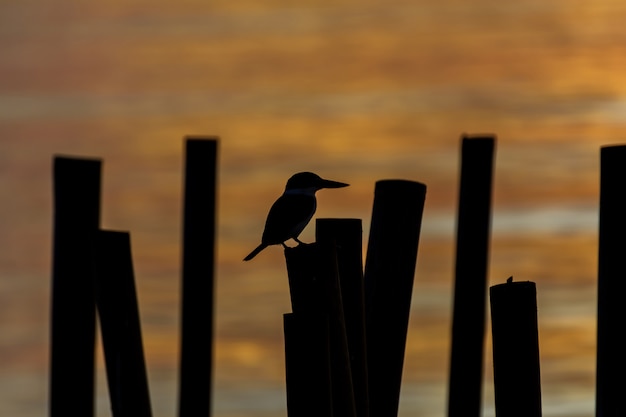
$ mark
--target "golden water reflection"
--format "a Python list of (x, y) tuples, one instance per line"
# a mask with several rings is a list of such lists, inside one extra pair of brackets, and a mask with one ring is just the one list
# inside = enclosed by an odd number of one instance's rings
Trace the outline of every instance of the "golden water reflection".
[[(220, 135), (220, 176), (215, 416), (219, 417), (285, 416), (281, 315), (290, 309), (281, 248), (270, 248), (248, 265), (240, 261), (258, 242), (266, 211), (293, 172), (308, 170), (352, 185), (338, 192), (319, 192), (318, 217), (360, 217), (367, 237), (374, 184), (378, 179), (401, 178), (424, 182), (428, 189), (414, 291), (401, 410), (402, 415), (440, 416), (444, 415), (451, 304), (459, 138), (462, 133), (497, 133), (490, 284), (502, 283), (508, 276), (537, 282), (545, 416), (593, 416), (595, 317), (596, 236), (600, 145), (623, 142), (626, 137), (626, 84), (622, 46), (626, 8), (621, 1), (530, 1), (517, 4), (452, 0), (433, 2), (350, 0), (287, 2), (281, 1), (112, 1), (97, 3), (63, 0), (48, 4), (33, 0), (0, 3), (0, 266), (0, 414), (23, 417), (38, 416), (46, 409), (51, 235), (51, 159), (56, 153), (104, 158), (102, 227), (131, 231), (145, 347), (156, 416), (174, 415), (176, 396), (182, 138), (186, 135)], [(485, 354), (485, 416), (493, 415), (489, 353)], [(100, 367), (98, 416), (109, 415)], [(302, 235), (307, 242), (314, 239), (311, 225)]]

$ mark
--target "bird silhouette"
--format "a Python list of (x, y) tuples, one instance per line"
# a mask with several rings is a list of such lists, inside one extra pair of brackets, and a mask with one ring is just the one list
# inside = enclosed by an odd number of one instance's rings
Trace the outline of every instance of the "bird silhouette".
[(268, 213), (261, 242), (250, 254), (245, 257), (243, 261), (249, 261), (265, 248), (271, 245), (281, 244), (286, 248), (285, 240), (294, 239), (299, 245), (303, 243), (297, 238), (309, 222), (316, 210), (317, 204), (315, 194), (318, 190), (326, 188), (339, 188), (348, 186), (349, 184), (324, 179), (311, 172), (301, 172), (293, 175), (287, 182), (285, 190), (272, 206)]

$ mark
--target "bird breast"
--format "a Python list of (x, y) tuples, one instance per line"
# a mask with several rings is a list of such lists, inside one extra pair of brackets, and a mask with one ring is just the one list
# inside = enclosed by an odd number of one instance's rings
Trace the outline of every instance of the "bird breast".
[(291, 238), (298, 237), (314, 215), (316, 208), (316, 199), (314, 195), (306, 194), (288, 194), (284, 193), (272, 206), (268, 215), (262, 240), (266, 244), (279, 244)]

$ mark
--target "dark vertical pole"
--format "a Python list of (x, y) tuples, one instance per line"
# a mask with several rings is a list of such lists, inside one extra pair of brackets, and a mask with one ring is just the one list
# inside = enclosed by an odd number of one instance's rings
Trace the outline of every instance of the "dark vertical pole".
[[(291, 320), (303, 320), (312, 315), (314, 320), (322, 326), (325, 320), (328, 324), (329, 362), (331, 382), (330, 386), (333, 415), (344, 417), (355, 417), (356, 415), (344, 316), (343, 311), (341, 292), (338, 275), (336, 251), (334, 242), (321, 242), (310, 245), (300, 245), (285, 251), (294, 312)], [(318, 401), (312, 397), (310, 401)]]
[(185, 162), (183, 225), (182, 283), (182, 310), (179, 407), (179, 417), (200, 416), (207, 416), (211, 414), (211, 395), (212, 381), (214, 286), (216, 204), (217, 161), (218, 141), (213, 139), (190, 138), (186, 140)]
[(463, 137), (461, 151), (461, 169), (458, 213), (454, 301), (452, 325), (452, 341), (450, 365), (448, 404), (448, 417), (481, 417), (482, 384), (488, 261), (490, 229), (492, 177), (495, 142), (495, 137)]
[(330, 346), (330, 331), (328, 289), (328, 280), (322, 279), (316, 266), (319, 259), (319, 252), (316, 244), (300, 246), (285, 250), (285, 254), (292, 308), (293, 313), (284, 315), (285, 354), (287, 405), (287, 416), (292, 417), (304, 417), (333, 416), (333, 405)]
[(300, 313), (284, 314), (285, 360), (287, 403), (288, 417), (308, 417), (333, 416), (331, 372), (330, 364), (329, 327), (328, 316), (324, 314)]
[(51, 417), (64, 417), (70, 415), (92, 416), (94, 412), (94, 390), (95, 304), (93, 290), (92, 239), (99, 226), (100, 218), (101, 160), (80, 159), (65, 157), (55, 157), (53, 171), (53, 228), (51, 329), (50, 386), (49, 411)]
[(322, 243), (334, 243), (337, 251), (337, 263), (345, 323), (356, 409), (358, 417), (367, 417), (369, 413), (369, 406), (367, 374), (367, 366), (365, 346), (365, 317), (362, 252), (362, 223), (360, 219), (316, 219), (316, 241)]
[(626, 412), (623, 403), (623, 393), (626, 386), (624, 379), (626, 372), (626, 340), (623, 336), (622, 331), (626, 318), (624, 307), (623, 295), (626, 291), (626, 263), (624, 259), (626, 252), (626, 199), (624, 195), (626, 180), (626, 145), (602, 147), (601, 152), (599, 226), (598, 290), (597, 345), (596, 406), (596, 417), (611, 417), (624, 416)]
[(289, 286), (293, 314), (323, 314), (328, 315), (331, 308), (329, 305), (329, 281), (328, 277), (320, 277), (319, 262), (320, 254), (318, 244), (305, 244), (290, 248), (284, 249)]
[(542, 417), (541, 402), (540, 374), (537, 317), (536, 286), (534, 282), (510, 282), (490, 287), (494, 377), (495, 410), (497, 417)]
[(113, 417), (151, 417), (151, 410), (143, 348), (131, 253), (130, 236), (127, 232), (101, 231), (97, 234), (95, 247), (96, 285), (96, 298), (102, 335), (102, 339), (112, 413)]
[(423, 209), (426, 195), (426, 185), (416, 182), (401, 180), (384, 180), (376, 183), (371, 224), (364, 276), (365, 285), (367, 356), (370, 404), (370, 417), (390, 417), (397, 416), (410, 307)]

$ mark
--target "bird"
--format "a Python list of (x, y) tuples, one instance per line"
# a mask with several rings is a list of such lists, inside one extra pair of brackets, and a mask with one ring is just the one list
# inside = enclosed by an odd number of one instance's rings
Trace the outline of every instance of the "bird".
[(286, 184), (283, 194), (274, 202), (268, 213), (261, 242), (252, 252), (245, 257), (243, 261), (249, 261), (268, 246), (280, 244), (287, 249), (286, 241), (293, 238), (298, 244), (302, 244), (298, 237), (314, 215), (317, 204), (315, 194), (318, 190), (326, 188), (342, 188), (350, 185), (341, 182), (324, 179), (312, 172), (299, 172), (290, 177)]

